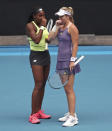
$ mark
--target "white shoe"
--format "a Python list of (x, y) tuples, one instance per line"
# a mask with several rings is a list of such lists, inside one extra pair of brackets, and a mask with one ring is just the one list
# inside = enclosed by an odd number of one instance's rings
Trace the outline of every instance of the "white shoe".
[[(58, 121), (63, 122), (65, 122), (68, 118), (70, 114), (69, 112), (67, 113), (66, 114), (65, 112), (64, 117), (59, 118)], [(76, 121), (77, 119), (78, 121), (77, 115), (78, 114), (74, 113)]]
[(66, 122), (63, 123), (65, 124), (61, 125), (65, 127), (70, 127), (78, 124), (78, 120), (75, 119), (77, 118), (73, 117), (75, 116), (69, 115), (68, 120), (67, 118)]

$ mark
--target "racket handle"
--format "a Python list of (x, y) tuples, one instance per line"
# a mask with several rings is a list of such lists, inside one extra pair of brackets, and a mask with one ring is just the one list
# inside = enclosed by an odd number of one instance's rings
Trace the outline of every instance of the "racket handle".
[(84, 59), (85, 56), (80, 56), (82, 57), (78, 58), (74, 64), (75, 65), (76, 65), (83, 59)]

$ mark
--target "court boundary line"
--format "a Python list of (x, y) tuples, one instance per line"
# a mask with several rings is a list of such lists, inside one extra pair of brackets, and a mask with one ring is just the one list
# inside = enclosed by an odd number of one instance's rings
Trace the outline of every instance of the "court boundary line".
[[(79, 55), (112, 55), (112, 51), (80, 51), (76, 54)], [(30, 52), (2, 52), (1, 51), (0, 56), (28, 56)], [(57, 55), (57, 52), (50, 52), (50, 55)]]
[[(80, 55), (112, 55), (112, 46), (79, 46), (79, 50), (77, 54)], [(30, 50), (29, 45), (25, 46), (0, 46), (0, 56), (28, 56), (30, 52)], [(58, 46), (56, 45), (49, 45), (49, 49), (50, 55), (57, 55), (57, 50)]]

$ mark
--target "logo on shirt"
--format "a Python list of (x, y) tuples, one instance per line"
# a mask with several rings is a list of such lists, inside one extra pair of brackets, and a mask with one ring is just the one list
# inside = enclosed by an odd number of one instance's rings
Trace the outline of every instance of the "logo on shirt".
[(37, 62), (37, 60), (33, 60), (33, 62)]

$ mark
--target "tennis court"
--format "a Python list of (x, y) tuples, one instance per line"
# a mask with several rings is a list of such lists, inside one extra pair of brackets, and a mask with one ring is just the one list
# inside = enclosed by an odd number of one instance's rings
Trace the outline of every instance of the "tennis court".
[[(85, 55), (85, 58), (80, 64), (82, 70), (76, 77), (74, 89), (76, 94), (77, 101), (76, 106), (76, 111), (78, 115), (79, 120), (79, 124), (77, 126), (64, 128), (60, 125), (63, 123), (57, 122), (58, 118), (62, 116), (63, 114), (67, 112), (67, 104), (65, 94), (63, 89), (58, 90), (54, 90), (49, 87), (48, 82), (46, 86), (46, 90), (44, 98), (43, 107), (46, 113), (51, 114), (52, 118), (48, 120), (41, 120), (41, 124), (36, 124), (34, 125), (28, 122), (28, 120), (31, 110), (30, 105), (31, 107), (31, 98), (33, 87), (33, 79), (31, 69), (29, 63), (29, 46), (8, 46), (6, 47), (0, 47), (0, 131), (36, 131), (34, 130), (43, 131), (49, 130), (60, 131), (71, 131), (75, 130), (80, 131), (103, 131), (107, 130), (108, 131), (112, 130), (112, 106), (111, 102), (112, 96), (112, 66), (112, 46), (79, 46), (78, 56)], [(56, 62), (57, 46), (50, 46), (49, 48), (51, 56), (51, 71), (50, 73), (54, 71)]]

